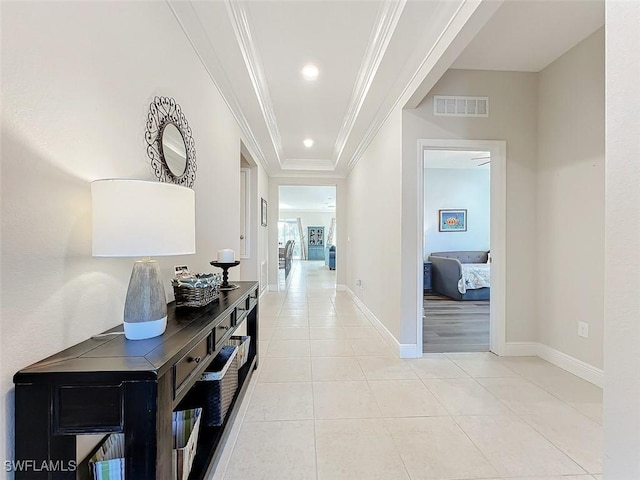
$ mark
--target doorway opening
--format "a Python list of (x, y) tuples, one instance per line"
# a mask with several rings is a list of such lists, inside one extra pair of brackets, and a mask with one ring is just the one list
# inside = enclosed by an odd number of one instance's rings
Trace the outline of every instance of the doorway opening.
[[(502, 356), (505, 346), (505, 281), (506, 143), (502, 141), (462, 140), (419, 140), (418, 158), (422, 175), (419, 191), (420, 253), (419, 310), (418, 329), (418, 347), (422, 352), (491, 351)], [(464, 263), (467, 276), (463, 280), (462, 273)], [(470, 280), (470, 276), (481, 277)]]
[(490, 348), (490, 181), (491, 156), (489, 151), (433, 150), (424, 150), (424, 233), (423, 250), (424, 254), (423, 297), (423, 353), (470, 352), (488, 352)]
[(240, 229), (239, 242), (239, 254), (241, 261), (239, 267), (241, 279), (253, 280), (258, 278), (262, 289), (267, 286), (267, 259), (260, 260), (259, 256), (260, 236), (259, 225), (255, 220), (258, 216), (257, 206), (258, 198), (258, 165), (242, 141), (240, 147), (240, 160), (239, 164), (240, 176), (240, 206), (239, 225)]
[(335, 240), (336, 236), (336, 185), (323, 186), (280, 185), (279, 190), (279, 216), (278, 227), (279, 269), (279, 283), (286, 281), (297, 262), (316, 262), (318, 268), (324, 268), (334, 272), (336, 268), (335, 258), (336, 254)]

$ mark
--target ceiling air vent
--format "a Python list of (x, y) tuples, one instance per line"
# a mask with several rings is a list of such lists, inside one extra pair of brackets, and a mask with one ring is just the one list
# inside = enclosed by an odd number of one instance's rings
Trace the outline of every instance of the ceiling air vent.
[(489, 97), (453, 96), (446, 96), (434, 95), (434, 116), (446, 116), (469, 117), (488, 117), (489, 113)]

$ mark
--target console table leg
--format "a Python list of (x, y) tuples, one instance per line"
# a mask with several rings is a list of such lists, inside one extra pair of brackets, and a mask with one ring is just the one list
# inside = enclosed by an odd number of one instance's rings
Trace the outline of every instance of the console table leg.
[(157, 461), (157, 480), (164, 479), (173, 478), (173, 439), (172, 422), (173, 418), (172, 414), (173, 410), (173, 388), (171, 375), (164, 375), (159, 379), (158, 386), (158, 414), (156, 420), (157, 442), (157, 450), (158, 454)]
[(18, 384), (15, 389), (15, 403), (21, 407), (15, 409), (15, 461), (10, 466), (15, 473), (15, 480), (76, 480), (76, 439), (74, 435), (52, 435), (53, 421), (51, 417), (53, 410), (52, 388), (47, 385), (24, 385)]
[[(162, 406), (165, 390), (154, 381), (146, 382), (131, 382), (126, 384), (125, 389), (124, 419), (125, 429), (125, 475), (127, 479), (144, 480), (163, 480), (171, 477), (171, 453), (172, 443), (171, 420), (171, 406), (168, 413)], [(162, 419), (168, 416), (168, 421)]]

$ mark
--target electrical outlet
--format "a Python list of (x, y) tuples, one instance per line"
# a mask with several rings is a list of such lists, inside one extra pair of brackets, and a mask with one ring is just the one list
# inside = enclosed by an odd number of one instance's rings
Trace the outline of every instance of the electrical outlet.
[(362, 280), (360, 279), (356, 279), (355, 284), (357, 286), (361, 288), (362, 288)]
[(589, 338), (589, 324), (585, 322), (579, 321), (578, 324), (578, 336), (585, 338)]

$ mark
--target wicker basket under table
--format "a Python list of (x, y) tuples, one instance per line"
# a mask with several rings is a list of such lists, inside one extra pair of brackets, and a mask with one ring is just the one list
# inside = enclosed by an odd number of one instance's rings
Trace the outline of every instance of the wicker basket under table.
[(231, 336), (225, 343), (225, 345), (235, 345), (238, 349), (237, 357), (238, 359), (238, 369), (242, 368), (248, 360), (250, 346), (251, 336)]
[(186, 405), (199, 406), (203, 408), (202, 421), (205, 426), (218, 426), (223, 424), (225, 417), (238, 388), (238, 360), (237, 353), (239, 349), (235, 346), (224, 346), (216, 357), (201, 378), (187, 395), (183, 403)]

